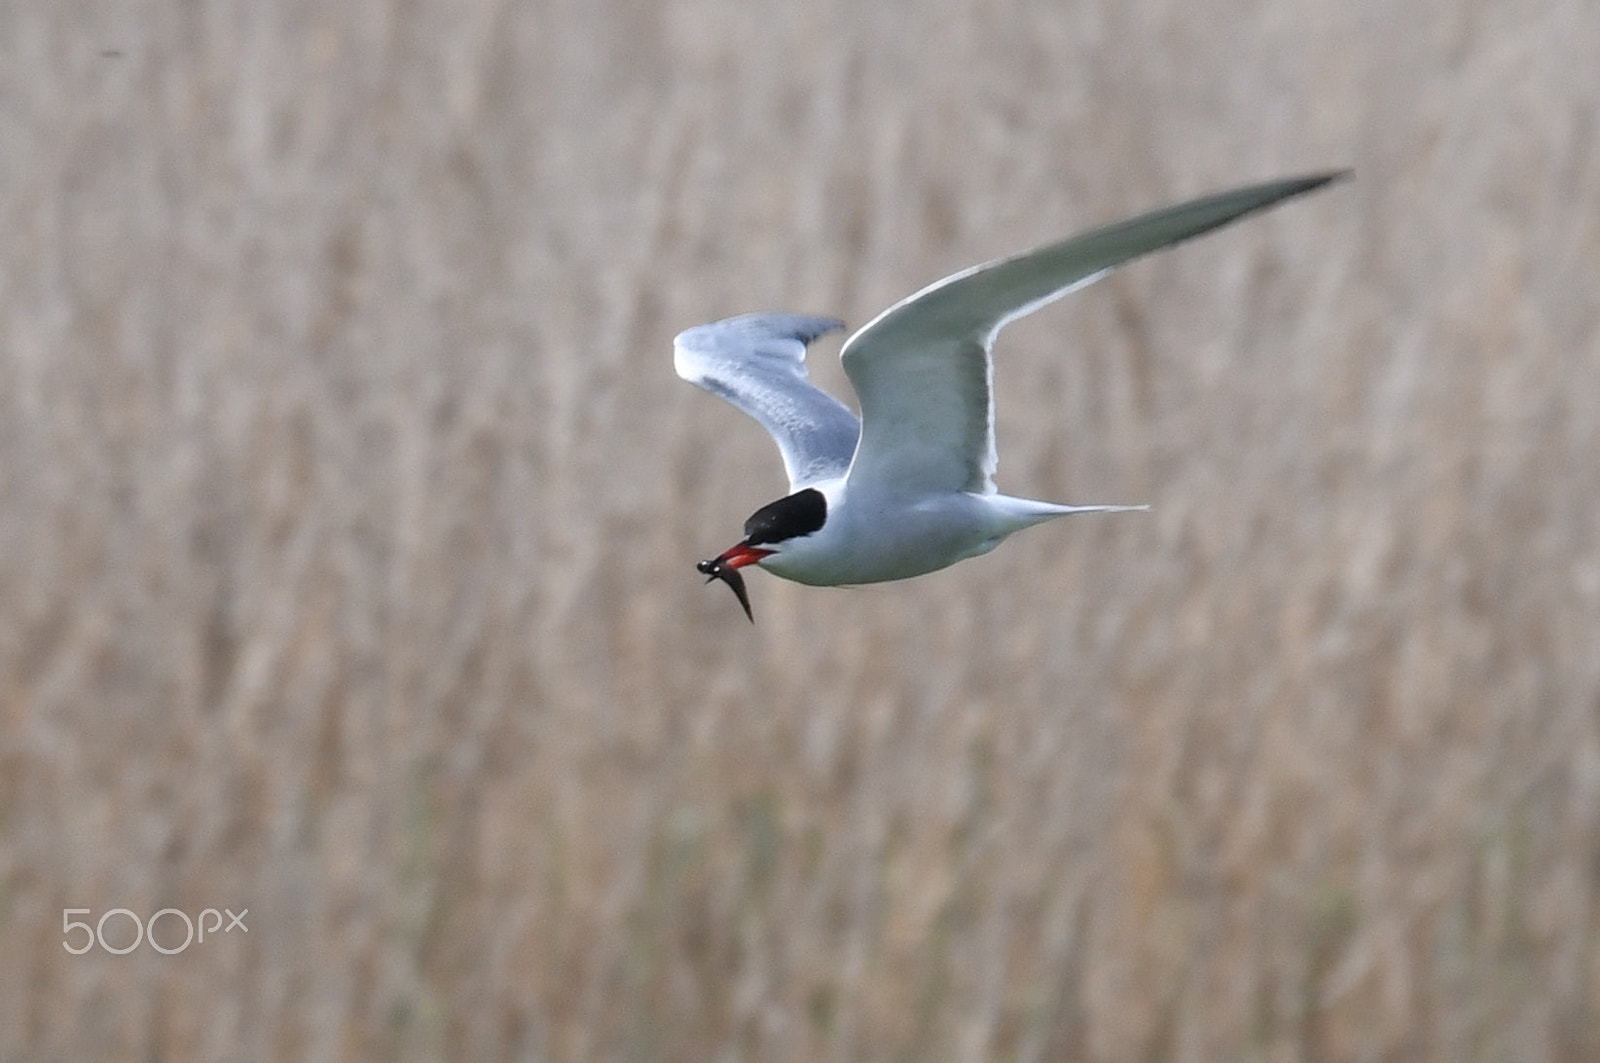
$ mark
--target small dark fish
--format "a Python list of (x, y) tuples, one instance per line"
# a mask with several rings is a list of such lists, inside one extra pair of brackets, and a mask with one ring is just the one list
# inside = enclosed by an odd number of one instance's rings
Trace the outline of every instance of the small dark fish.
[(742, 576), (736, 567), (722, 563), (719, 559), (702, 560), (697, 563), (697, 570), (708, 577), (706, 581), (720, 580), (726, 583), (733, 591), (751, 623), (753, 623), (753, 615)]

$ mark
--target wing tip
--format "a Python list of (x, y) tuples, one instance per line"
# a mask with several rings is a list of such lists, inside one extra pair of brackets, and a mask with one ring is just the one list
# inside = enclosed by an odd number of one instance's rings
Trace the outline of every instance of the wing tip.
[(757, 349), (772, 341), (798, 341), (804, 349), (819, 337), (845, 328), (845, 321), (832, 317), (772, 312), (754, 312), (721, 319), (682, 330), (673, 339), (675, 371), (682, 380), (702, 386), (709, 377), (702, 363), (705, 358), (731, 342), (737, 348)]
[(690, 327), (678, 333), (674, 339), (674, 346), (684, 346), (721, 334), (732, 333), (752, 338), (793, 339), (808, 344), (823, 335), (845, 329), (845, 322), (836, 317), (775, 312), (754, 312), (729, 317)]

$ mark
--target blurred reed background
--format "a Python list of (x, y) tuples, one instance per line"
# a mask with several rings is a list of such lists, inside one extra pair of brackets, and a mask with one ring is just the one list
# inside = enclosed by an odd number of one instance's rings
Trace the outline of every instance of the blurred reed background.
[[(0, 1057), (13, 1060), (1589, 1060), (1600, 1058), (1600, 16), (1591, 0), (982, 3), (612, 3), (17, 0), (0, 8)], [(671, 375), (670, 338), (687, 325), (756, 308), (840, 314), (855, 323), (951, 270), (1173, 201), (1245, 182), (1348, 164), (1356, 180), (1133, 267), (1007, 331), (997, 350), (1002, 488), (1040, 498), (1153, 503), (1150, 514), (1068, 520), (1023, 534), (989, 556), (914, 582), (841, 591), (751, 577), (757, 626), (693, 571), (784, 485), (775, 453), (755, 425)], [(67, 953), (62, 910), (232, 908), (249, 926), (179, 952)], [(818, 346), (814, 376), (844, 394), (834, 338)]]

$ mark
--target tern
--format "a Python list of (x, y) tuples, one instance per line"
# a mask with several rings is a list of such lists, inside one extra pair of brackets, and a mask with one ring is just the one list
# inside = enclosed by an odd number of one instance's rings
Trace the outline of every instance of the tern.
[(827, 587), (912, 578), (988, 552), (1016, 531), (1069, 514), (1143, 510), (1147, 505), (1062, 505), (998, 493), (991, 347), (1002, 326), (1098, 279), (1124, 262), (1207, 232), (1343, 177), (1349, 171), (1333, 171), (1238, 188), (1155, 211), (951, 275), (894, 304), (848, 338), (839, 355), (859, 402), (860, 417), (808, 380), (804, 358), (810, 342), (845, 326), (834, 318), (781, 313), (752, 313), (688, 329), (674, 340), (674, 368), (680, 377), (726, 400), (759, 423), (778, 443), (791, 493), (758, 509), (745, 523), (743, 539), (716, 557), (697, 563), (700, 573), (729, 584), (752, 623), (753, 615), (740, 569), (753, 564), (790, 581)]

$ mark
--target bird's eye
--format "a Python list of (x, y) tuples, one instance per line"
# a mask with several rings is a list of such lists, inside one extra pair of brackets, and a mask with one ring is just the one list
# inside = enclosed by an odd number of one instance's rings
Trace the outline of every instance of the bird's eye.
[(703, 574), (714, 575), (718, 569), (718, 564), (715, 559), (701, 560), (697, 564), (697, 571)]

